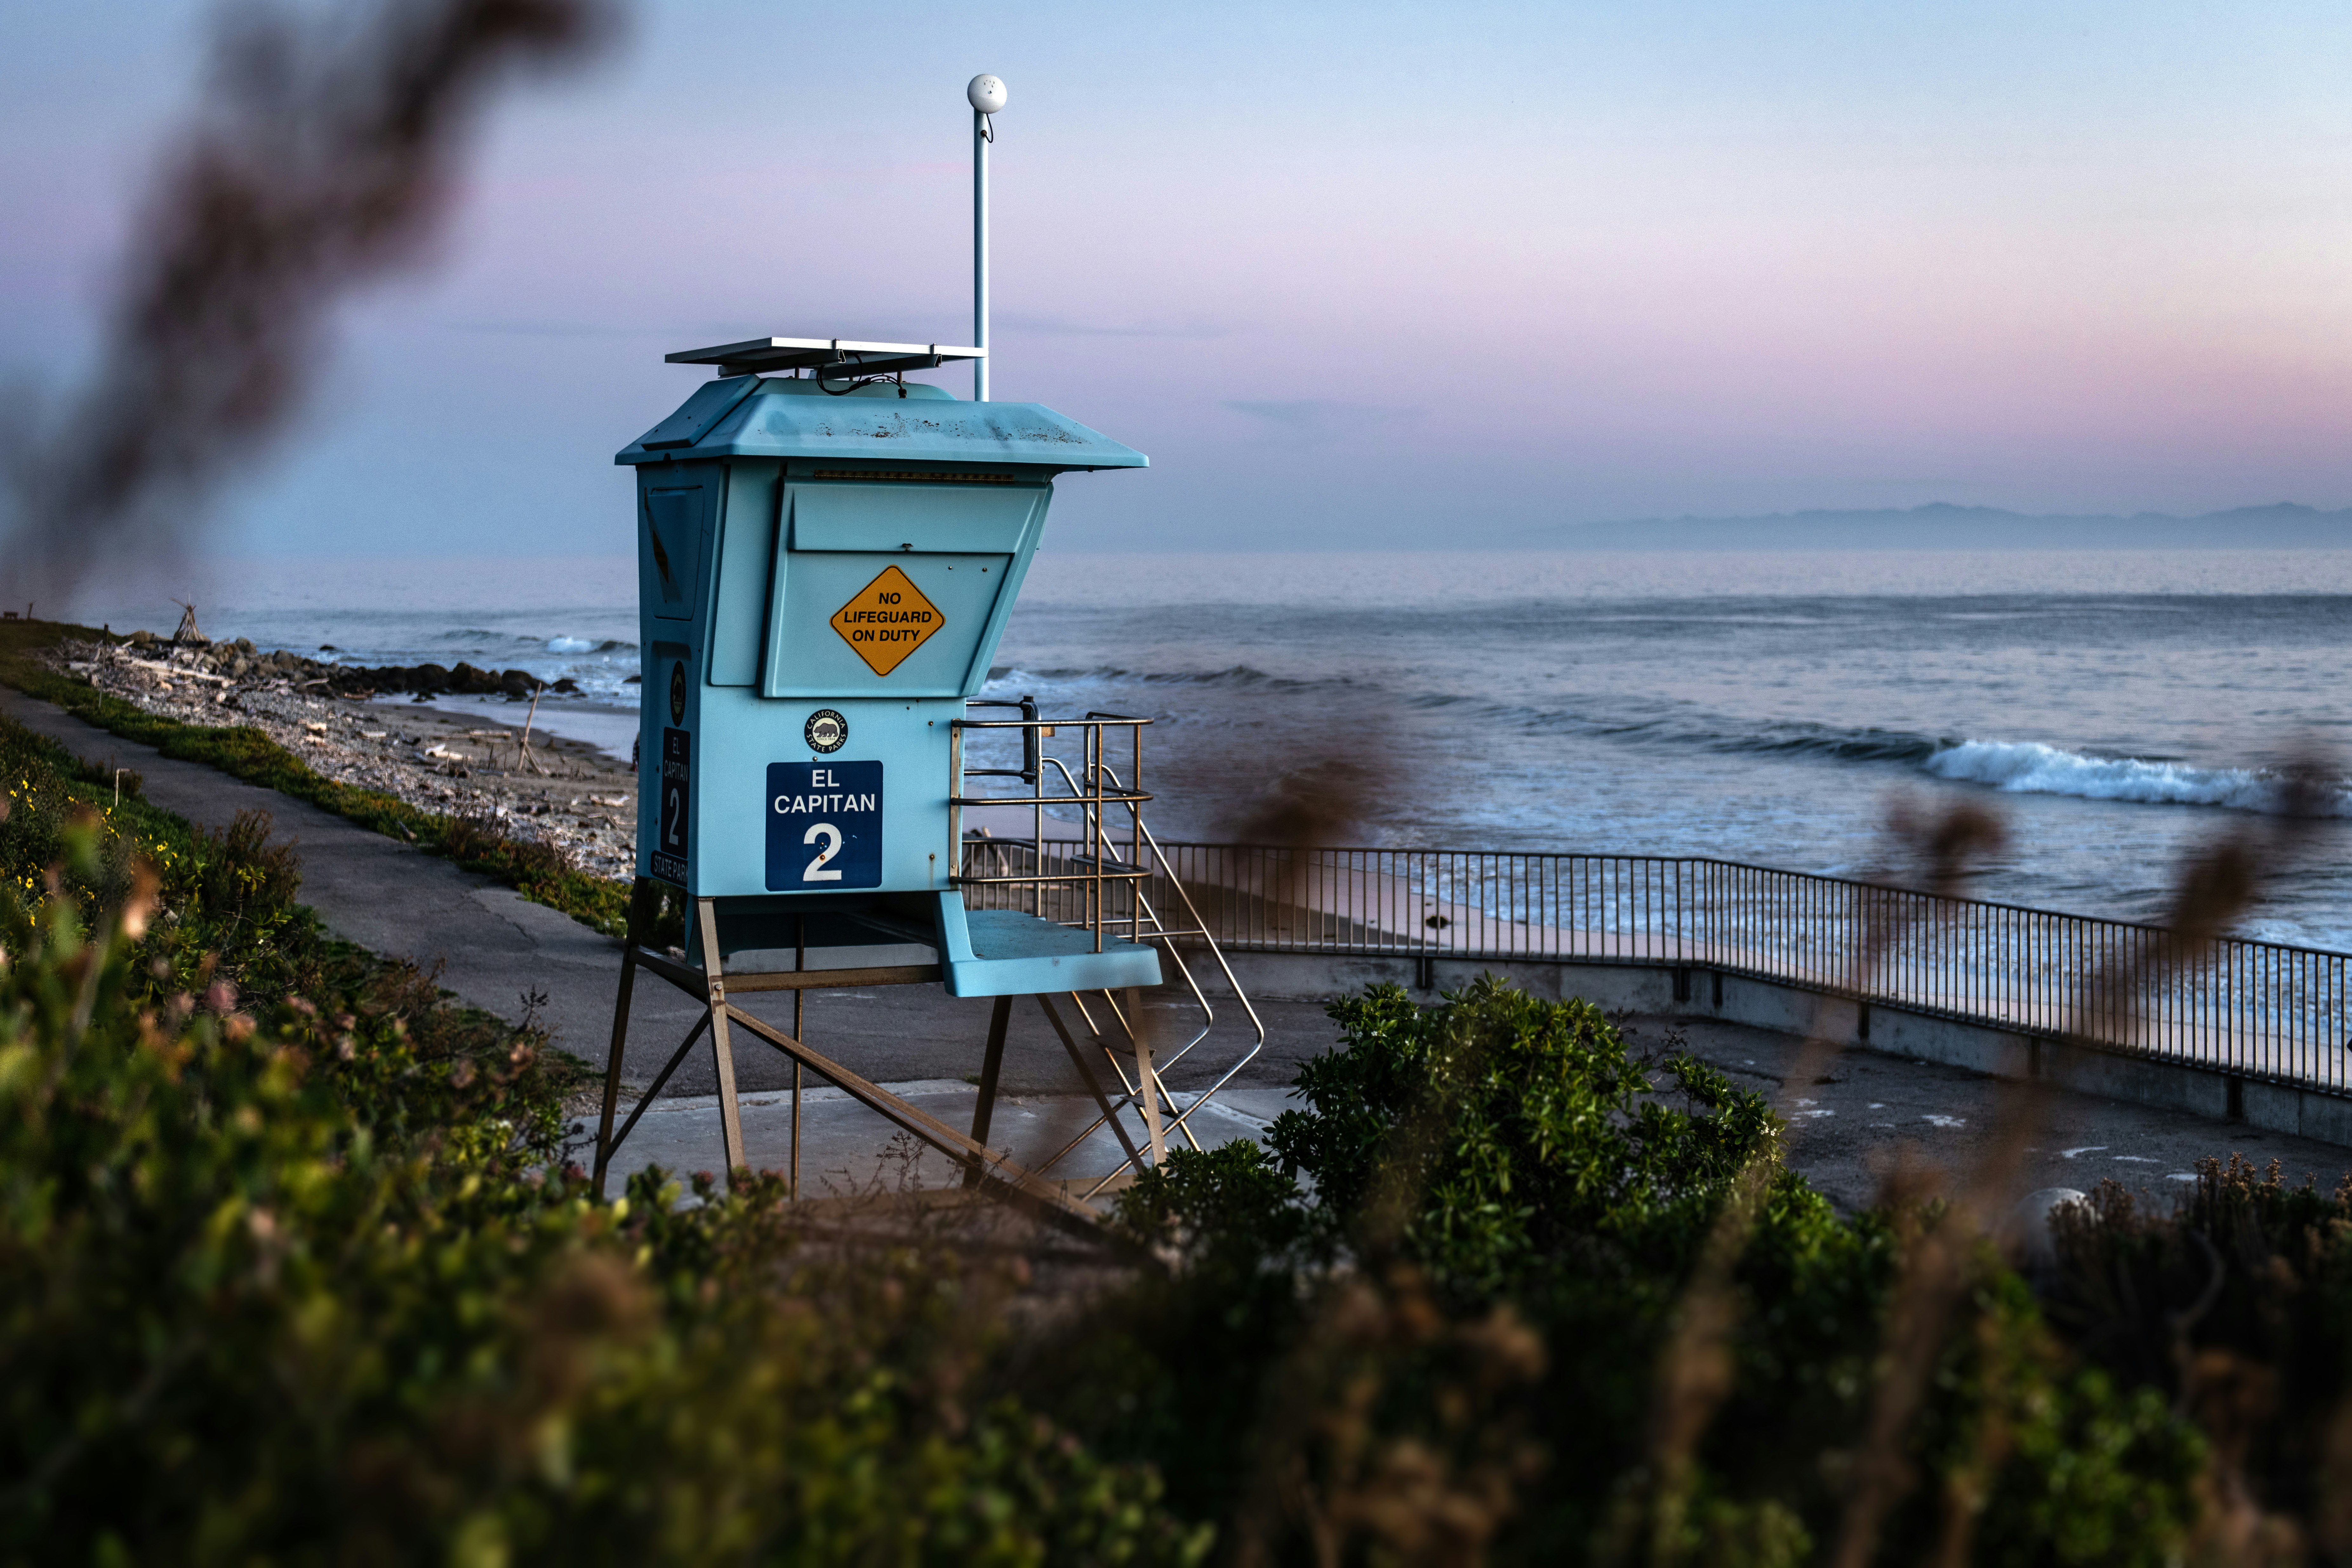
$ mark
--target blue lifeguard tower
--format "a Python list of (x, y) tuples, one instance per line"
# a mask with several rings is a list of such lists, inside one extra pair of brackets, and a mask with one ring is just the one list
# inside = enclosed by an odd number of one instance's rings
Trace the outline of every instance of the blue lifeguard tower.
[[(904, 374), (982, 357), (979, 348), (768, 337), (667, 356), (718, 374), (614, 459), (635, 469), (643, 681), (637, 868), (598, 1139), (596, 1186), (637, 1117), (614, 1129), (635, 973), (643, 968), (698, 998), (703, 1014), (641, 1100), (639, 1114), (707, 1031), (715, 1055), (725, 1159), (730, 1173), (744, 1163), (730, 1042), (739, 1029), (794, 1061), (794, 1177), (800, 1072), (804, 1068), (965, 1165), (967, 1185), (988, 1181), (1048, 1211), (1088, 1214), (1067, 1185), (1019, 1167), (987, 1142), (1013, 996), (1035, 995), (1133, 1167), (1160, 1152), (1201, 1101), (1181, 1108), (1157, 1075), (1201, 1037), (1155, 1061), (1139, 993), (1163, 981), (1165, 958), (1192, 984), (1177, 944), (1213, 946), (1199, 917), (1163, 921), (1160, 907), (1180, 900), (1142, 821), (1141, 720), (1107, 714), (1046, 721), (1029, 701), (991, 702), (979, 695), (1045, 525), (1057, 475), (1149, 466), (1146, 457), (1038, 404), (963, 401)], [(943, 1124), (804, 1043), (806, 988), (938, 983), (952, 996), (997, 998), (981, 1067), (979, 1108), (969, 1133)], [(967, 839), (964, 811), (1012, 804), (1031, 808), (1030, 839)], [(878, 942), (929, 946), (935, 962), (879, 968), (827, 967), (828, 957)], [(666, 886), (688, 910), (682, 957), (654, 949), (649, 933)], [(790, 1034), (730, 1003), (730, 993), (792, 991)], [(1100, 991), (1114, 1028), (1097, 1029), (1083, 1005), (1075, 1034), (1051, 996)], [(729, 974), (730, 955), (782, 949), (795, 954), (793, 969)], [(1018, 741), (1019, 766), (968, 767), (967, 758)], [(1018, 781), (1020, 794), (972, 794), (974, 778)], [(1049, 841), (1048, 808), (1078, 829)], [(1097, 1051), (1120, 1085), (1107, 1089)]]

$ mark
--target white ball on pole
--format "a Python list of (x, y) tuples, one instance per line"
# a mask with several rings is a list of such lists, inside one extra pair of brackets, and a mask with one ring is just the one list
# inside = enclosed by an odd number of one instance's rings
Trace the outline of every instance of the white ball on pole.
[(1009, 94), (1001, 78), (984, 72), (971, 79), (966, 96), (973, 110), (973, 342), (981, 354), (973, 361), (974, 401), (988, 402), (990, 394), (987, 147), (994, 139), (992, 116), (1005, 106)]

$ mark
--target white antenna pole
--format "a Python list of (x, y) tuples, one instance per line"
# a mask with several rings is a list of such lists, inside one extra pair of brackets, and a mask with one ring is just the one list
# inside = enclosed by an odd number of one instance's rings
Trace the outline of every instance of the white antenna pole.
[(991, 74), (977, 75), (967, 87), (967, 98), (973, 110), (973, 276), (974, 345), (982, 352), (974, 362), (974, 401), (988, 402), (990, 394), (988, 149), (993, 139), (992, 115), (1003, 107), (1008, 95), (1002, 80)]
[(975, 110), (973, 116), (973, 254), (974, 342), (983, 353), (974, 363), (974, 400), (980, 402), (989, 401), (989, 287), (988, 130), (987, 116)]

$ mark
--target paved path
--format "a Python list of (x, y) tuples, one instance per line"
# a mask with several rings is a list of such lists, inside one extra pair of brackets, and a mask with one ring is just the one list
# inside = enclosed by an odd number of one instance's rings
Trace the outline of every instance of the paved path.
[(2006, 1141), (2023, 1150), (2000, 1185), (2007, 1199), (2050, 1186), (2089, 1191), (2105, 1177), (2157, 1193), (2167, 1205), (2199, 1159), (2238, 1153), (2261, 1165), (2278, 1159), (2291, 1182), (2313, 1175), (2328, 1191), (2352, 1168), (2352, 1149), (2170, 1110), (2005, 1080), (1961, 1068), (1850, 1047), (1809, 1052), (1796, 1037), (1714, 1019), (1636, 1019), (1641, 1045), (1660, 1046), (1670, 1030), (1681, 1032), (1687, 1050), (1722, 1069), (1737, 1086), (1763, 1093), (1790, 1122), (1787, 1158), (1820, 1190), (1848, 1210), (1871, 1205), (1899, 1160), (1959, 1177), (1973, 1172)]
[[(1845, 1208), (1866, 1205), (1898, 1157), (1964, 1173), (1984, 1155), (2003, 1116), (2031, 1115), (2030, 1151), (2003, 1185), (2016, 1194), (2055, 1184), (2086, 1189), (2106, 1175), (2160, 1192), (2200, 1158), (2235, 1152), (2331, 1186), (2352, 1163), (2352, 1150), (2179, 1113), (2062, 1091), (2024, 1102), (2000, 1080), (1956, 1068), (1849, 1048), (1807, 1064), (1794, 1037), (1710, 1020), (1633, 1019), (1639, 1045), (1655, 1047), (1679, 1028), (1689, 1048), (1793, 1114), (1790, 1161)], [(0, 710), (85, 757), (141, 771), (149, 800), (208, 828), (227, 825), (240, 810), (265, 809), (301, 849), (304, 898), (335, 932), (379, 952), (442, 966), (441, 984), (462, 999), (514, 1020), (534, 993), (557, 1046), (602, 1063), (617, 981), (620, 944), (519, 895), (316, 807), (126, 742), (3, 687)], [(875, 1081), (898, 1086), (951, 1124), (967, 1118), (990, 1005), (919, 987), (814, 992), (806, 1022), (809, 1041)], [(1071, 1070), (1032, 1003), (1020, 1002), (1007, 1050), (998, 1140), (1034, 1158), (1076, 1132)], [(890, 1128), (831, 1089), (803, 1105), (803, 1181), (813, 1190), (912, 1178), (937, 1186), (953, 1178), (935, 1153), (906, 1172), (890, 1152)], [(1202, 1141), (1250, 1134), (1278, 1111), (1298, 1062), (1335, 1043), (1334, 1030), (1317, 1002), (1259, 1002), (1272, 1037)], [(713, 1062), (705, 1047), (693, 1054), (625, 1150), (624, 1171), (651, 1161), (687, 1172), (719, 1164)], [(748, 1148), (757, 1163), (782, 1164), (790, 1131), (789, 1068), (762, 1047), (737, 1046)], [(692, 1004), (648, 977), (639, 984), (626, 1076), (645, 1084), (693, 1020)], [(789, 1025), (789, 1003), (755, 996), (752, 1010)], [(1075, 1156), (1079, 1170), (1108, 1169), (1097, 1148)], [(1203, 1044), (1202, 1058), (1234, 1048), (1230, 1032)], [(1178, 1071), (1175, 1088), (1198, 1087), (1202, 1076)]]

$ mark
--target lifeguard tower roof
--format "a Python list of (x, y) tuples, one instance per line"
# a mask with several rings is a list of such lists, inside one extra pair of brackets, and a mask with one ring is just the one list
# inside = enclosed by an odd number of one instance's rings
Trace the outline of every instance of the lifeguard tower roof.
[[(614, 458), (622, 467), (730, 457), (900, 464), (1015, 464), (1060, 471), (1148, 468), (1146, 456), (1039, 405), (1004, 402), (967, 403), (933, 385), (870, 379), (982, 357), (984, 351), (971, 347), (776, 337), (670, 353), (667, 363), (715, 365), (720, 377), (699, 387), (680, 408)], [(810, 372), (790, 380), (760, 372)]]

